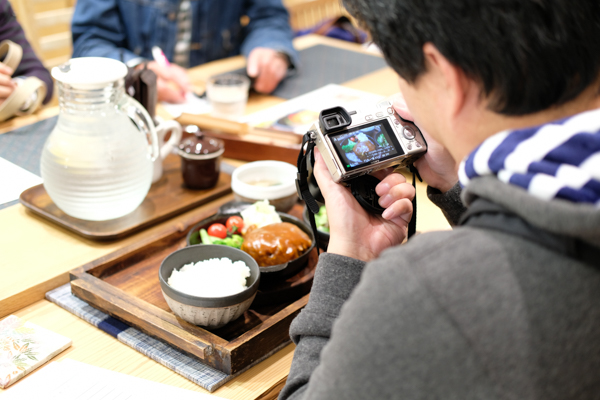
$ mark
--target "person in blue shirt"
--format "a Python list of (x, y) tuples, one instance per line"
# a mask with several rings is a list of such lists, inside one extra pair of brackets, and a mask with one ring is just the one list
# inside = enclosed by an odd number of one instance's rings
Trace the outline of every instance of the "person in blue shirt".
[(297, 64), (297, 55), (292, 44), (293, 34), (288, 21), (289, 15), (280, 0), (230, 0), (226, 1), (210, 0), (147, 0), (143, 1), (127, 0), (78, 0), (72, 21), (73, 57), (97, 56), (118, 59), (130, 66), (135, 66), (152, 59), (152, 47), (159, 46), (169, 61), (168, 65), (151, 60), (147, 64), (158, 76), (158, 101), (183, 102), (190, 85), (185, 69), (215, 60), (241, 54), (247, 58), (247, 73), (254, 81), (255, 90), (265, 93), (271, 93), (286, 75), (288, 70)]

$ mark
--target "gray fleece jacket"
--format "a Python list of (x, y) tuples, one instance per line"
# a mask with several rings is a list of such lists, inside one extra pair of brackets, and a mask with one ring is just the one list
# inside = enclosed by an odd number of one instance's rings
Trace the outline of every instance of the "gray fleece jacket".
[[(376, 260), (365, 265), (360, 261), (332, 254), (321, 254), (308, 304), (291, 325), (290, 334), (297, 346), (287, 383), (279, 399), (541, 399), (600, 399), (600, 260), (593, 265), (581, 262), (529, 240), (496, 230), (461, 226), (449, 231), (427, 233), (415, 236), (404, 245), (388, 249)], [(464, 203), (468, 205), (478, 198), (487, 199), (501, 205), (532, 225), (600, 248), (600, 209), (559, 200), (539, 201), (520, 188), (507, 185), (492, 177), (473, 179), (462, 194)]]

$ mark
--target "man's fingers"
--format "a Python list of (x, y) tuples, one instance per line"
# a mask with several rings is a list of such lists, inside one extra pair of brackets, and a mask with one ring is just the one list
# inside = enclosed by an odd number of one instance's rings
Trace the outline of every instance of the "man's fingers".
[(1, 99), (5, 99), (11, 95), (15, 89), (15, 86), (13, 85), (8, 86), (4, 86), (0, 84), (0, 97)]
[(256, 48), (249, 55), (247, 63), (247, 72), (250, 77), (255, 78), (254, 85), (255, 90), (262, 93), (271, 93), (285, 76), (288, 66), (287, 60), (279, 55), (275, 50), (264, 48)]
[(252, 51), (249, 55), (247, 62), (247, 72), (248, 76), (252, 78), (256, 77), (259, 73), (259, 53), (255, 51)]
[(7, 75), (9, 78), (14, 73), (13, 69), (1, 62), (0, 63), (0, 75)]
[(315, 148), (313, 154), (315, 160), (315, 164), (313, 168), (313, 172), (314, 174), (320, 189), (325, 194), (329, 188), (331, 184), (335, 184), (332, 180), (330, 174), (320, 153), (318, 149)]
[(186, 93), (191, 90), (191, 84), (188, 76), (186, 70), (176, 65), (171, 65), (171, 69), (170, 73), (171, 77), (171, 80), (178, 84), (181, 89)]
[(157, 77), (157, 81), (158, 101), (165, 101), (173, 103), (180, 103), (185, 101), (185, 94), (191, 90), (191, 85), (184, 69), (176, 65), (172, 65), (167, 67), (161, 65), (153, 61), (147, 64), (147, 67), (156, 73)]
[[(413, 208), (411, 200), (405, 198), (396, 201), (386, 208), (382, 215), (383, 218), (389, 221), (400, 222), (404, 221), (405, 223), (409, 222), (412, 216)], [(401, 218), (401, 221), (393, 221), (397, 218)]]
[(407, 199), (411, 201), (414, 197), (415, 193), (415, 189), (410, 184), (406, 183), (395, 185), (390, 188), (387, 193), (383, 194), (379, 199), (379, 205), (384, 208), (388, 207), (396, 201), (403, 199)]
[(398, 114), (404, 119), (412, 121), (414, 119), (412, 115), (409, 110), (407, 105), (403, 98), (397, 96), (393, 101), (393, 107)]
[(402, 174), (398, 173), (391, 173), (383, 178), (379, 184), (377, 185), (376, 190), (377, 195), (382, 196), (386, 194), (393, 186), (401, 184), (406, 182), (406, 178)]
[(182, 103), (185, 101), (185, 97), (181, 90), (178, 86), (173, 84), (172, 81), (166, 81), (160, 77), (157, 81), (157, 85), (158, 101), (163, 101), (171, 103)]

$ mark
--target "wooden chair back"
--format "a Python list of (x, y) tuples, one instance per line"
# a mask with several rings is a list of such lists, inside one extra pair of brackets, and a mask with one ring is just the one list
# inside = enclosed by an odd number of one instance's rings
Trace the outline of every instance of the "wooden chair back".
[(306, 29), (313, 27), (325, 19), (343, 15), (350, 16), (342, 6), (340, 0), (284, 0), (284, 4), (290, 13), (290, 25), (294, 31)]
[(37, 55), (42, 61), (46, 68), (50, 69), (70, 59), (72, 52), (72, 42), (70, 26), (74, 10), (75, 0), (10, 0), (17, 17)]

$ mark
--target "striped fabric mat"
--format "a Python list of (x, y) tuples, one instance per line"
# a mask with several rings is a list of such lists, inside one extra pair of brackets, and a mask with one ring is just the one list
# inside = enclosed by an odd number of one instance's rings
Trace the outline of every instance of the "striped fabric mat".
[(235, 375), (229, 375), (208, 366), (160, 341), (151, 337), (136, 329), (96, 309), (72, 294), (69, 283), (46, 293), (47, 299), (118, 339), (121, 342), (129, 346), (211, 392), (215, 390), (233, 378)]

